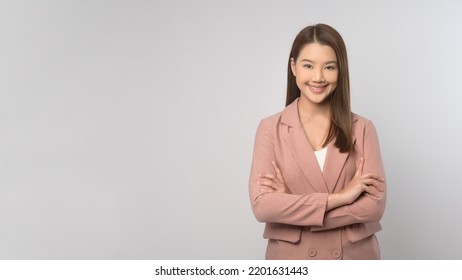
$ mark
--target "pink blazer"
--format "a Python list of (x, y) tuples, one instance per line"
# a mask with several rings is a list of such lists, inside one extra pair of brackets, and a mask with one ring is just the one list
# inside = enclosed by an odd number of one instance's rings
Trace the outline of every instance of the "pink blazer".
[[(381, 230), (380, 220), (384, 212), (386, 200), (386, 184), (384, 184), (384, 192), (378, 199), (364, 194), (352, 204), (336, 208), (326, 212), (327, 194), (341, 191), (354, 176), (359, 158), (364, 157), (364, 173), (375, 173), (385, 178), (384, 170), (380, 152), (378, 137), (374, 125), (370, 121), (353, 113), (352, 122), (354, 150), (348, 153), (342, 153), (334, 146), (333, 141), (328, 145), (327, 153), (323, 172), (321, 172), (313, 151), (299, 119), (297, 99), (282, 111), (261, 121), (257, 129), (249, 185), (250, 200), (253, 212), (258, 221), (266, 223), (264, 234), (264, 238), (295, 243), (300, 241), (302, 230), (316, 232), (342, 228), (349, 242), (353, 243), (368, 237)], [(273, 193), (262, 193), (257, 183), (259, 173), (269, 173), (274, 174), (274, 169), (271, 163), (274, 159), (282, 171), (287, 186), (292, 194)], [(313, 235), (319, 247), (328, 246), (338, 240), (330, 240), (328, 235), (322, 238), (318, 235)]]

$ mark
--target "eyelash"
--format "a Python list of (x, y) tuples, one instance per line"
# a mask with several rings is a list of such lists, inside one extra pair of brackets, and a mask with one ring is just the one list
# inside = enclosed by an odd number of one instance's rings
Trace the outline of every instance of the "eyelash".
[[(325, 69), (330, 70), (334, 70), (337, 68), (334, 66), (326, 66)], [(309, 64), (306, 64), (302, 66), (308, 69), (314, 68), (313, 67), (313, 66)]]

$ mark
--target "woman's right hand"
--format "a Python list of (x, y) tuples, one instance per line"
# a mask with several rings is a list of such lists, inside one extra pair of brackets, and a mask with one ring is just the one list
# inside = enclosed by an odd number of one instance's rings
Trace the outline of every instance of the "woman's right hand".
[(385, 180), (378, 175), (371, 173), (366, 174), (362, 174), (364, 165), (364, 158), (361, 158), (358, 165), (355, 175), (348, 185), (344, 189), (338, 193), (342, 201), (345, 205), (353, 203), (363, 192), (376, 198), (380, 197), (381, 193), (383, 192), (383, 188), (382, 184)]

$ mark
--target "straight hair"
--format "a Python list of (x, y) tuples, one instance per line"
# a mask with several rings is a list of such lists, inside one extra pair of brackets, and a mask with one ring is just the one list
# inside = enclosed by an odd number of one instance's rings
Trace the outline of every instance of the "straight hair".
[(323, 45), (330, 46), (335, 52), (339, 69), (338, 74), (337, 85), (335, 89), (329, 96), (330, 104), (331, 117), (328, 135), (323, 145), (324, 148), (331, 141), (335, 138), (335, 146), (343, 153), (351, 151), (353, 147), (352, 123), (348, 64), (346, 46), (341, 36), (335, 29), (328, 25), (324, 24), (316, 24), (305, 28), (298, 33), (293, 43), (288, 62), (286, 107), (300, 97), (301, 92), (296, 83), (296, 79), (291, 70), (291, 59), (296, 61), (299, 56), (301, 51), (307, 44), (316, 43)]

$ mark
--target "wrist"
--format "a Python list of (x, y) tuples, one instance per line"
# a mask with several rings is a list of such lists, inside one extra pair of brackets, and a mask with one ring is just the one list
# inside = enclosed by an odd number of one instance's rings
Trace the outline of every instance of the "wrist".
[(328, 211), (341, 206), (345, 205), (344, 198), (342, 194), (340, 193), (331, 193), (333, 194), (329, 194), (327, 198), (327, 202), (326, 211)]

